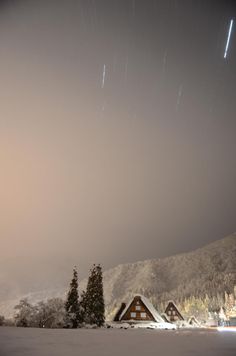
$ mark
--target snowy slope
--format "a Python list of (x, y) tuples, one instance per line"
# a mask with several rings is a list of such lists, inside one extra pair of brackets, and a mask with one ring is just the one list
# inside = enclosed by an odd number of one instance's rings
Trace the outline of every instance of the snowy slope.
[[(142, 294), (149, 298), (156, 308), (162, 302), (166, 302), (171, 299), (177, 301), (186, 297), (193, 296), (205, 296), (206, 292), (209, 296), (226, 291), (230, 291), (236, 283), (236, 234), (231, 235), (192, 252), (177, 255), (161, 259), (155, 259), (138, 262), (119, 265), (104, 272), (104, 292), (106, 305), (106, 309), (108, 318), (112, 317), (122, 301), (128, 302), (134, 294)], [(61, 296), (63, 299), (66, 291), (64, 286), (60, 288), (51, 288), (41, 291), (26, 294), (31, 302), (37, 302), (38, 300)], [(0, 300), (0, 313), (8, 316), (12, 314), (13, 308), (24, 295), (19, 295), (4, 300)], [(81, 289), (86, 288), (86, 280), (83, 280), (80, 284)]]
[(108, 316), (112, 316), (122, 301), (128, 301), (134, 293), (142, 294), (149, 298), (156, 307), (162, 302), (166, 302), (172, 298), (176, 301), (192, 295), (197, 296), (214, 295), (218, 292), (231, 289), (236, 285), (236, 233), (221, 240), (215, 242), (195, 251), (174, 256), (162, 259), (144, 261), (131, 264), (120, 265), (104, 273), (104, 284)]

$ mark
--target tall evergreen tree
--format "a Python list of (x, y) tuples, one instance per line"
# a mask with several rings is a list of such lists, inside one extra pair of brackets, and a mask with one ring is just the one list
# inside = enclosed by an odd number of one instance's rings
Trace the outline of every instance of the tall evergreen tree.
[(87, 289), (83, 299), (83, 304), (85, 308), (85, 321), (91, 324), (95, 324), (100, 327), (104, 324), (105, 318), (105, 309), (103, 291), (103, 284), (102, 269), (100, 265), (96, 265), (94, 264), (90, 271), (90, 275), (88, 280)]
[(86, 297), (86, 292), (84, 291), (82, 291), (80, 299), (80, 316), (81, 322), (85, 322), (85, 323), (89, 322), (86, 317), (86, 304), (87, 306)]
[(67, 299), (65, 304), (65, 308), (67, 313), (67, 318), (72, 327), (73, 328), (77, 328), (79, 324), (80, 320), (80, 310), (79, 303), (78, 282), (78, 275), (76, 267), (74, 267), (73, 272), (73, 277), (71, 281), (69, 290), (67, 295)]

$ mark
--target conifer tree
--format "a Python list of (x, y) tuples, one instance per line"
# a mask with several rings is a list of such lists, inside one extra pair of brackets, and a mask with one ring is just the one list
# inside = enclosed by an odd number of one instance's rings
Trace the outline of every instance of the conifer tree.
[(105, 309), (103, 293), (102, 269), (100, 265), (96, 265), (94, 264), (90, 271), (90, 275), (88, 281), (86, 293), (83, 300), (83, 304), (85, 308), (85, 321), (91, 324), (95, 324), (100, 327), (104, 324), (105, 318)]
[(89, 322), (86, 319), (86, 292), (84, 291), (82, 291), (80, 299), (80, 316), (81, 322)]
[(79, 303), (78, 282), (78, 275), (76, 267), (74, 267), (73, 272), (73, 277), (71, 281), (69, 290), (67, 295), (67, 299), (65, 304), (65, 308), (67, 313), (67, 318), (72, 327), (73, 328), (77, 328), (79, 323), (80, 323), (80, 310)]

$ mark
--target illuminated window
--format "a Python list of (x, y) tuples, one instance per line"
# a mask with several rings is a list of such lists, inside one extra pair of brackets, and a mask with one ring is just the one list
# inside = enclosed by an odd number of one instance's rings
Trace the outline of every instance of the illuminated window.
[(135, 310), (138, 311), (142, 310), (141, 309), (141, 306), (135, 306)]
[(130, 314), (131, 318), (136, 318), (136, 312), (131, 312)]
[(141, 314), (141, 318), (146, 318), (146, 313), (145, 312), (141, 312), (140, 316)]

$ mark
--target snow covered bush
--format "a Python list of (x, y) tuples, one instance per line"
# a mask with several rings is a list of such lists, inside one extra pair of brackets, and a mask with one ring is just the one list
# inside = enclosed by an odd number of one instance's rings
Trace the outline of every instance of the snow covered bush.
[(66, 313), (64, 305), (64, 301), (60, 298), (52, 298), (45, 302), (43, 301), (39, 302), (36, 306), (37, 311), (34, 323), (36, 325), (39, 327), (50, 328), (62, 328), (65, 326), (66, 320)]
[(16, 326), (25, 327), (35, 326), (36, 317), (37, 313), (37, 309), (31, 304), (28, 302), (27, 298), (20, 300), (19, 304), (15, 306), (15, 308), (17, 311), (15, 317), (15, 322)]

